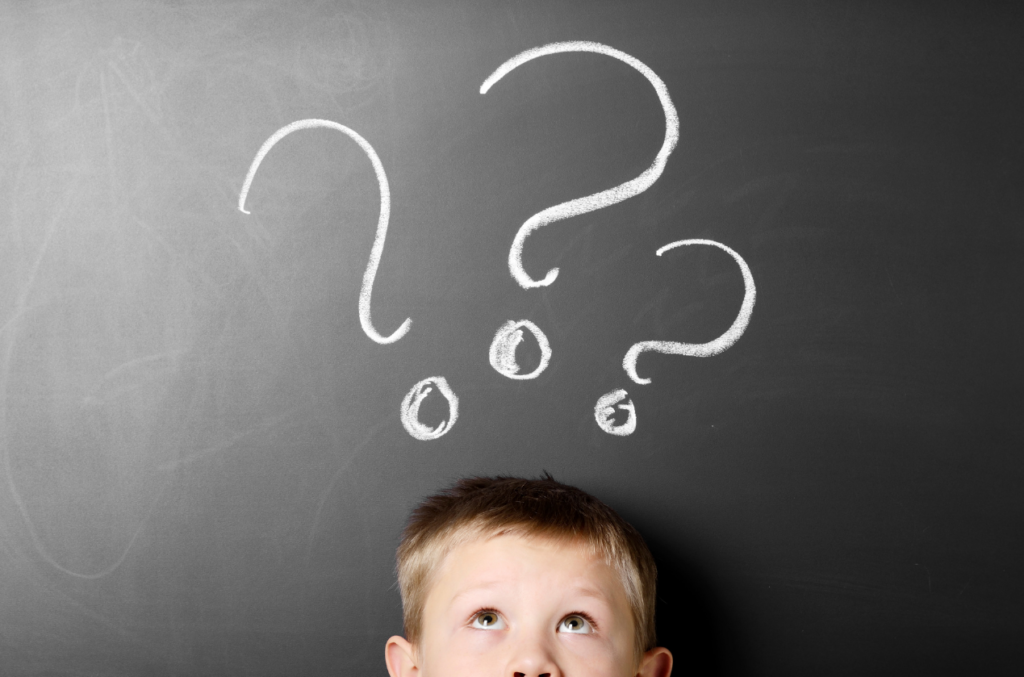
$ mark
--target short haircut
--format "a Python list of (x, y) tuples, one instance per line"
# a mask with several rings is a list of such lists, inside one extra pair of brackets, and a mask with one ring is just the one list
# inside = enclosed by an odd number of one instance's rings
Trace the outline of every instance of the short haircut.
[(580, 489), (560, 483), (546, 473), (540, 480), (509, 477), (477, 477), (461, 479), (452, 486), (426, 499), (412, 512), (397, 552), (397, 573), (403, 605), (404, 628), (407, 639), (415, 645), (421, 637), (424, 606), (436, 572), (449, 552), (459, 545), (480, 538), (492, 538), (500, 535), (539, 536), (577, 542), (603, 557), (619, 574), (630, 605), (634, 630), (634, 657), (637, 664), (645, 651), (655, 647), (656, 564), (644, 540), (633, 527), (602, 502)]

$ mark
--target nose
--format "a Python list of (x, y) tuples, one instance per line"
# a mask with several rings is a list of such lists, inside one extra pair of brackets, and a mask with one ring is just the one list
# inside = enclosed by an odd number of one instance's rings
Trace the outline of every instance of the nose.
[(555, 658), (552, 646), (543, 637), (523, 637), (520, 641), (515, 643), (509, 667), (504, 673), (509, 677), (564, 677)]
[(561, 672), (553, 665), (540, 665), (536, 667), (523, 663), (518, 664), (519, 670), (512, 671), (512, 677), (561, 677)]

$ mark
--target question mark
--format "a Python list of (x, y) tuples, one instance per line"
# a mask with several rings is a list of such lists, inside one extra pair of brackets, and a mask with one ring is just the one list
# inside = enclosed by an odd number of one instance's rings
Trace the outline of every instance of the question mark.
[(607, 55), (624, 62), (643, 74), (654, 87), (665, 114), (666, 125), (664, 141), (651, 166), (635, 178), (612, 188), (550, 207), (530, 217), (517, 232), (509, 252), (509, 269), (514, 279), (525, 289), (548, 286), (557, 278), (559, 268), (551, 268), (542, 280), (534, 280), (525, 271), (522, 264), (522, 249), (526, 239), (534, 230), (554, 222), (594, 211), (616, 204), (645, 191), (661, 176), (668, 158), (678, 141), (679, 131), (678, 115), (663, 81), (646, 65), (630, 55), (601, 43), (580, 41), (553, 43), (525, 51), (503, 63), (481, 84), (480, 93), (485, 95), (493, 85), (518, 66), (544, 55), (568, 52), (590, 52)]
[(756, 298), (756, 290), (751, 272), (743, 258), (735, 251), (729, 247), (716, 241), (704, 239), (687, 239), (670, 243), (659, 248), (655, 253), (659, 256), (675, 247), (694, 245), (706, 245), (716, 247), (728, 253), (739, 265), (744, 283), (744, 297), (739, 311), (731, 326), (719, 337), (707, 343), (696, 344), (666, 341), (645, 341), (639, 342), (630, 347), (623, 360), (623, 368), (632, 380), (639, 384), (648, 384), (652, 380), (640, 377), (636, 370), (637, 357), (644, 351), (653, 351), (663, 354), (708, 357), (720, 354), (736, 343), (748, 326)]
[(378, 181), (380, 193), (380, 211), (375, 236), (366, 270), (363, 277), (359, 298), (358, 309), (361, 326), (368, 337), (380, 344), (390, 344), (398, 341), (408, 332), (411, 325), (411, 319), (407, 318), (400, 327), (389, 336), (383, 336), (373, 327), (371, 317), (371, 297), (373, 284), (383, 250), (390, 216), (390, 193), (387, 178), (381, 161), (371, 145), (360, 135), (352, 129), (333, 121), (321, 119), (304, 119), (289, 124), (276, 131), (260, 148), (249, 169), (239, 196), (238, 209), (245, 214), (251, 214), (245, 208), (245, 201), (255, 175), (263, 159), (276, 143), (293, 132), (304, 129), (325, 128), (337, 130), (352, 138), (368, 156), (373, 166)]
[[(645, 341), (634, 344), (627, 352), (623, 361), (623, 367), (632, 380), (639, 384), (649, 384), (651, 380), (640, 377), (636, 370), (637, 359), (642, 352), (653, 351), (665, 354), (707, 357), (720, 354), (736, 343), (748, 326), (756, 298), (756, 289), (751, 271), (741, 256), (726, 245), (708, 239), (688, 239), (673, 242), (663, 246), (655, 252), (659, 256), (676, 247), (694, 245), (707, 245), (717, 247), (728, 253), (739, 265), (744, 282), (744, 297), (739, 311), (731, 326), (720, 336), (712, 341), (701, 344), (661, 341)], [(625, 390), (619, 389), (599, 397), (594, 409), (595, 420), (601, 429), (612, 435), (625, 436), (632, 434), (636, 428), (636, 407)], [(614, 422), (616, 407), (628, 413), (627, 421), (617, 426)]]

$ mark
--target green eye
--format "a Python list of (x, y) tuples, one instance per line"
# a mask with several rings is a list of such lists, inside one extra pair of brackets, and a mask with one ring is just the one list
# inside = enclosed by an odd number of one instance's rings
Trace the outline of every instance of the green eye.
[(477, 613), (474, 617), (472, 623), (472, 627), (479, 629), (502, 629), (504, 626), (504, 622), (500, 615), (494, 611), (485, 610)]
[(559, 630), (563, 632), (582, 634), (587, 634), (593, 631), (592, 625), (587, 619), (580, 615), (576, 614), (572, 614), (564, 618), (560, 624)]

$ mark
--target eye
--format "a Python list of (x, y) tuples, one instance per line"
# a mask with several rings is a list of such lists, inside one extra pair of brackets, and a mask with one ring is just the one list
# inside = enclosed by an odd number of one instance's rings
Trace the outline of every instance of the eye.
[(505, 623), (501, 616), (496, 611), (490, 610), (480, 610), (472, 617), (471, 627), (478, 629), (491, 630), (500, 630), (505, 628)]
[(581, 614), (572, 614), (565, 617), (560, 623), (557, 631), (575, 634), (590, 634), (594, 630), (593, 625), (586, 617)]

